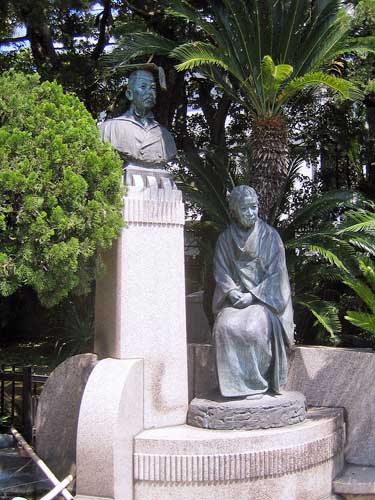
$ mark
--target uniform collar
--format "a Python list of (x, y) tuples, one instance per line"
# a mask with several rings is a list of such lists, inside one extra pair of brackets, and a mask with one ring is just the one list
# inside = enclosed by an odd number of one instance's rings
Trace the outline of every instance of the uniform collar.
[(120, 120), (132, 122), (142, 128), (146, 129), (153, 128), (157, 126), (158, 126), (158, 122), (154, 119), (154, 116), (152, 112), (149, 112), (146, 116), (147, 120), (147, 124), (145, 126), (136, 119), (132, 111), (129, 109), (123, 114), (113, 119), (118, 120)]

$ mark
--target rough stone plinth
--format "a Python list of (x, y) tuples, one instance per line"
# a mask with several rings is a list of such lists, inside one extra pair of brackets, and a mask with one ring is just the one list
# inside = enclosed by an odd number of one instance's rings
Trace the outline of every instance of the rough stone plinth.
[(132, 167), (126, 171), (127, 195), (124, 199), (124, 218), (127, 224), (118, 240), (103, 258), (107, 268), (107, 274), (97, 282), (95, 320), (96, 324), (95, 349), (100, 358), (132, 359), (137, 358), (144, 360), (144, 428), (185, 424), (188, 403), (184, 263), (184, 208), (181, 192), (177, 190), (171, 176), (164, 170)]
[(306, 416), (306, 402), (303, 394), (296, 392), (283, 392), (278, 395), (265, 394), (261, 399), (233, 399), (223, 398), (217, 394), (212, 398), (207, 399), (197, 398), (193, 399), (189, 406), (187, 421), (189, 425), (206, 429), (212, 429), (229, 430), (240, 429), (244, 430), (265, 429), (297, 424), (304, 421)]
[(50, 375), (44, 387), (38, 404), (36, 420), (36, 451), (47, 464), (58, 478), (62, 479), (69, 474), (75, 475), (76, 467), (76, 449), (77, 431), (80, 407), (86, 384), (89, 377), (97, 362), (97, 356), (93, 354), (81, 354), (69, 358), (59, 365)]
[(342, 409), (318, 409), (308, 412), (308, 418), (298, 425), (264, 430), (240, 431), (209, 430), (192, 427), (188, 425), (146, 430), (134, 438), (134, 451), (135, 500), (211, 500), (219, 497), (223, 500), (327, 500), (332, 496), (332, 478), (342, 470), (345, 433)]

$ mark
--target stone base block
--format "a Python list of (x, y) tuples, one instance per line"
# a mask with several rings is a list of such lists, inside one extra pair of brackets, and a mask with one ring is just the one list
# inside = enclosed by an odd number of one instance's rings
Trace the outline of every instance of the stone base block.
[(134, 359), (130, 360), (119, 360), (107, 358), (98, 362), (91, 374), (85, 389), (80, 410), (77, 437), (77, 499), (84, 500), (133, 500), (133, 437), (143, 429), (143, 361)]
[(374, 404), (375, 392), (375, 386), (373, 382), (375, 375), (374, 353), (358, 349), (304, 346), (293, 348), (287, 384), (285, 388), (289, 390), (302, 392), (305, 396), (309, 406), (341, 407), (345, 408), (348, 433), (345, 449), (345, 457), (348, 463), (369, 466), (375, 466), (375, 413), (372, 409)]
[(333, 485), (335, 493), (339, 494), (344, 500), (375, 500), (375, 467), (372, 467), (347, 464), (344, 469), (341, 475), (335, 479)]
[(189, 425), (206, 429), (233, 430), (238, 429), (249, 430), (282, 427), (299, 423), (304, 421), (306, 417), (306, 404), (305, 397), (300, 392), (284, 392), (278, 395), (270, 394), (260, 395), (258, 399), (232, 399), (224, 398), (219, 395), (209, 399), (196, 398), (192, 400), (189, 406), (187, 421)]
[(187, 425), (145, 430), (134, 438), (134, 458), (135, 500), (211, 500), (219, 495), (221, 500), (326, 500), (332, 496), (332, 480), (343, 468), (343, 448), (345, 435), (342, 409), (325, 409), (309, 410), (307, 419), (302, 423), (289, 427), (249, 431), (227, 431), (199, 429)]
[[(93, 354), (80, 354), (69, 358), (59, 365), (50, 375), (44, 387), (38, 404), (35, 427), (36, 439), (36, 450), (38, 454), (48, 465), (57, 477), (62, 479), (69, 474), (76, 475), (76, 446), (78, 421), (82, 398), (89, 377), (97, 363), (97, 356)], [(68, 489), (72, 488), (71, 484)]]
[(348, 494), (350, 495), (343, 495), (337, 498), (344, 500), (373, 500), (375, 499), (375, 495), (364, 495), (360, 494), (358, 495), (354, 495)]
[(106, 497), (102, 497), (81, 495), (78, 495), (74, 497), (74, 500), (113, 500), (113, 498)]

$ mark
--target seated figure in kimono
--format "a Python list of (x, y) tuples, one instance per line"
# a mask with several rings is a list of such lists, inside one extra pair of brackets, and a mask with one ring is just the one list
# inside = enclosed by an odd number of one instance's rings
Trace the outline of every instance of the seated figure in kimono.
[(214, 274), (216, 285), (213, 302), (213, 311), (216, 316), (213, 333), (216, 350), (217, 367), (220, 391), (223, 397), (259, 397), (267, 392), (279, 393), (281, 385), (286, 382), (287, 368), (286, 347), (293, 343), (294, 328), (290, 286), (286, 265), (284, 247), (278, 232), (258, 217), (258, 199), (255, 190), (248, 186), (238, 186), (233, 189), (229, 199), (229, 206), (233, 222), (219, 237), (215, 250), (214, 265)]

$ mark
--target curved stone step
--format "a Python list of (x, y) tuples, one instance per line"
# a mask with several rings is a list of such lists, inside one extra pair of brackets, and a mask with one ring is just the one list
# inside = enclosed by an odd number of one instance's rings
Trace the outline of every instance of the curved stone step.
[(135, 438), (134, 449), (135, 500), (151, 500), (168, 498), (168, 500), (212, 500), (220, 493), (220, 500), (276, 499), (281, 500), (326, 500), (332, 493), (332, 479), (342, 469), (345, 432), (342, 409), (311, 409), (305, 422), (289, 427), (247, 431), (209, 430), (192, 427), (187, 425), (146, 430)]

